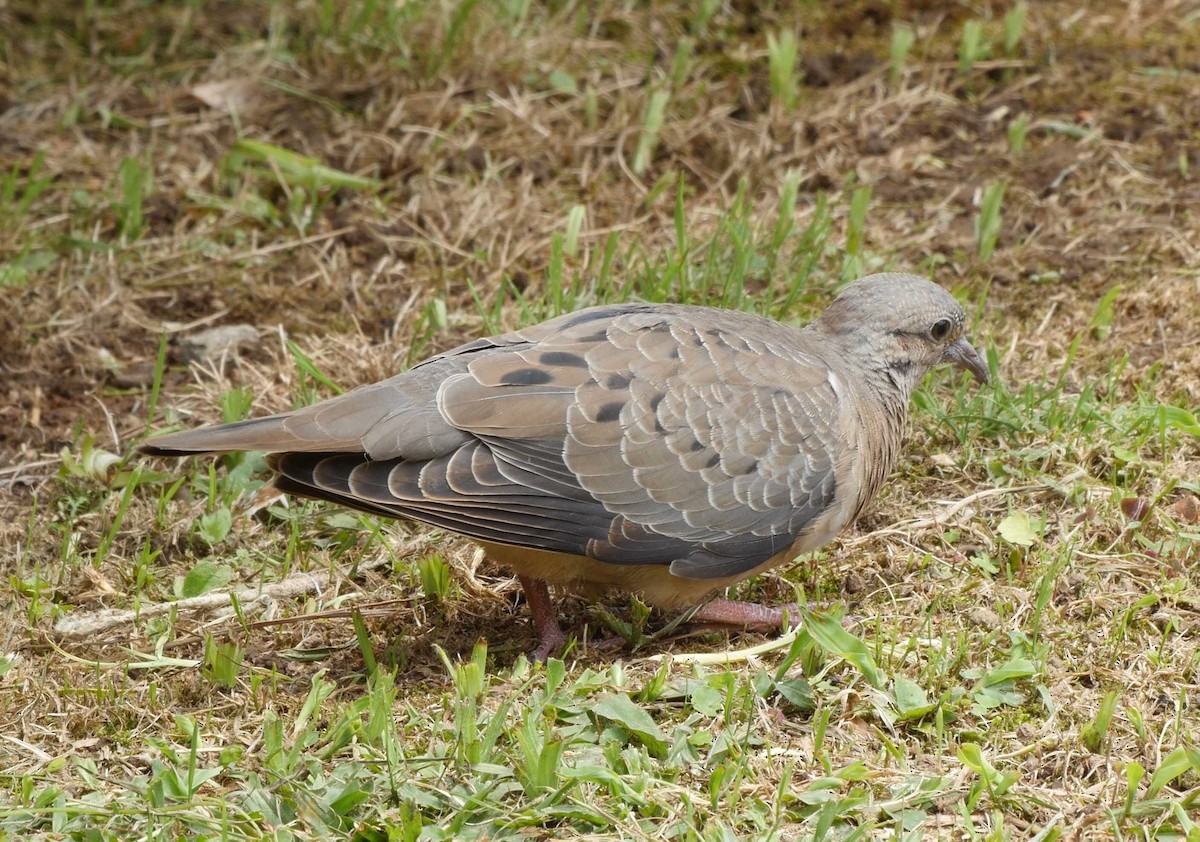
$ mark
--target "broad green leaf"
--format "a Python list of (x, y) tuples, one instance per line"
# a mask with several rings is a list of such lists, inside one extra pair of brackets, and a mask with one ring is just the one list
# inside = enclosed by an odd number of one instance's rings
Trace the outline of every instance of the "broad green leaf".
[(207, 561), (200, 561), (184, 577), (180, 592), (181, 598), (192, 598), (224, 586), (232, 579), (232, 571), (226, 566)]
[(243, 137), (234, 144), (233, 151), (248, 159), (268, 164), (287, 182), (315, 188), (327, 187), (333, 189), (373, 189), (379, 185), (377, 181), (343, 172), (321, 164), (317, 159), (271, 144)]
[(1166, 405), (1160, 405), (1157, 409), (1158, 418), (1163, 427), (1171, 427), (1194, 436), (1200, 436), (1200, 424), (1193, 413), (1178, 407)]
[(898, 709), (903, 712), (915, 708), (929, 705), (927, 694), (921, 686), (904, 676), (898, 674), (893, 681), (896, 704)]
[(1025, 699), (1024, 694), (1012, 688), (1010, 683), (981, 688), (973, 698), (972, 712), (978, 716), (982, 716), (994, 708), (1005, 706), (1018, 706), (1024, 703)]
[(557, 69), (550, 72), (548, 79), (551, 86), (557, 91), (561, 93), (574, 94), (578, 93), (578, 84), (575, 78), (569, 73), (561, 69)]
[(661, 747), (665, 747), (666, 739), (662, 732), (648, 713), (634, 703), (628, 695), (620, 693), (604, 697), (593, 706), (592, 711), (599, 716), (617, 723), (630, 732)]
[(929, 702), (927, 693), (923, 688), (904, 676), (896, 676), (893, 683), (895, 702), (900, 721), (912, 721), (920, 719), (937, 709), (938, 704)]
[(839, 622), (830, 618), (816, 615), (801, 606), (800, 612), (805, 628), (816, 643), (830, 653), (842, 658), (856, 667), (873, 687), (881, 689), (886, 685), (886, 675), (877, 665), (865, 643), (845, 630)]
[(811, 684), (801, 676), (773, 682), (775, 689), (783, 698), (802, 711), (810, 711), (815, 710), (815, 702)]
[(1019, 511), (1011, 513), (998, 524), (998, 531), (1002, 538), (1012, 544), (1025, 547), (1030, 547), (1038, 541), (1041, 526), (1033, 520), (1028, 513)]
[(1124, 771), (1127, 785), (1127, 791), (1124, 806), (1124, 815), (1129, 816), (1133, 808), (1137, 793), (1138, 786), (1145, 775), (1145, 768), (1138, 761), (1130, 761), (1126, 766)]
[(706, 717), (714, 717), (723, 709), (725, 702), (725, 696), (721, 691), (704, 681), (693, 681), (688, 682), (687, 689), (689, 701), (694, 710)]
[(1006, 681), (1030, 677), (1038, 673), (1037, 666), (1027, 659), (1018, 657), (1014, 657), (1002, 665), (984, 674), (979, 680), (983, 686), (990, 686)]
[(1132, 464), (1139, 461), (1139, 456), (1137, 452), (1129, 449), (1113, 446), (1111, 450), (1112, 454), (1116, 459), (1125, 464)]
[(1001, 796), (1015, 783), (1019, 776), (1014, 772), (1000, 772), (987, 760), (979, 746), (973, 743), (964, 743), (959, 747), (957, 758), (980, 777), (994, 796)]
[(1153, 798), (1165, 787), (1189, 769), (1193, 769), (1200, 772), (1200, 749), (1194, 749), (1183, 746), (1179, 746), (1170, 752), (1163, 760), (1151, 778), (1148, 790), (1148, 797)]
[(223, 506), (213, 512), (204, 515), (200, 518), (198, 531), (201, 538), (210, 546), (214, 546), (224, 540), (232, 529), (232, 516), (230, 510)]

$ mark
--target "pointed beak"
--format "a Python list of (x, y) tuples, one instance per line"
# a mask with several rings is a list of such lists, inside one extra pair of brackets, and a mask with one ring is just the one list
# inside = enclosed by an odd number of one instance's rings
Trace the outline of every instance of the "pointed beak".
[(946, 349), (943, 358), (943, 362), (953, 363), (956, 367), (971, 373), (978, 381), (984, 384), (988, 383), (990, 379), (989, 371), (985, 362), (976, 350), (965, 337), (961, 337)]

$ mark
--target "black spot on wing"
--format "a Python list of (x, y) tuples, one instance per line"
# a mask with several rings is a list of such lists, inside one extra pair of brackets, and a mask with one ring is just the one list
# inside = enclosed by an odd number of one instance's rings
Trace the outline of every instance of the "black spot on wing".
[(622, 409), (624, 405), (622, 401), (611, 401), (600, 406), (596, 416), (596, 421), (600, 423), (605, 423), (618, 420)]
[(584, 358), (577, 354), (561, 351), (550, 351), (542, 353), (539, 357), (539, 362), (541, 365), (553, 367), (586, 368), (587, 364)]
[(522, 368), (504, 372), (499, 379), (499, 385), (516, 386), (530, 386), (543, 385), (552, 381), (553, 375), (548, 371), (536, 368)]
[(604, 384), (606, 389), (616, 391), (625, 389), (630, 385), (631, 379), (629, 376), (616, 373), (612, 373), (607, 376)]

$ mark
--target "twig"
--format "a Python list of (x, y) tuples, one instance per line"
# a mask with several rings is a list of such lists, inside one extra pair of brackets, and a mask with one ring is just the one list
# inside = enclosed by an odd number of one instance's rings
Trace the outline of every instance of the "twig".
[(644, 661), (653, 662), (669, 661), (678, 664), (699, 664), (703, 665), (726, 664), (752, 659), (763, 654), (790, 646), (802, 629), (802, 625), (777, 638), (754, 646), (737, 650), (697, 653), (667, 653), (646, 657)]
[(0, 468), (0, 476), (11, 474), (18, 475), (27, 470), (34, 468), (56, 465), (61, 462), (61, 458), (53, 458), (28, 462), (4, 468)]
[(162, 615), (173, 610), (210, 610), (230, 605), (234, 595), (245, 608), (260, 602), (289, 598), (325, 588), (329, 581), (327, 573), (298, 573), (279, 582), (259, 587), (246, 587), (233, 592), (216, 592), (186, 599), (143, 606), (136, 610), (122, 609), (105, 609), (80, 615), (73, 614), (63, 618), (54, 627), (54, 632), (63, 637), (78, 638), (97, 634), (118, 626), (132, 623), (140, 619)]
[(358, 614), (365, 617), (376, 616), (388, 616), (397, 613), (394, 609), (398, 606), (407, 604), (412, 601), (408, 598), (397, 598), (357, 604), (353, 607), (332, 609), (303, 614), (256, 621), (250, 624), (250, 628), (265, 628), (323, 619), (344, 619)]
[(45, 752), (41, 749), (25, 741), (13, 736), (6, 734), (0, 734), (0, 739), (4, 740), (24, 749), (42, 763), (47, 763), (53, 760), (53, 756)]

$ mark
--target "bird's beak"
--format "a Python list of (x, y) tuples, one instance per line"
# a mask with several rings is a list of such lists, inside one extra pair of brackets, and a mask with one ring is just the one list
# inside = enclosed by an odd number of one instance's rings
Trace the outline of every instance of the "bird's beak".
[(986, 384), (990, 379), (989, 371), (985, 362), (976, 350), (965, 337), (961, 337), (946, 349), (942, 361), (952, 363), (958, 368), (969, 372), (980, 382)]

